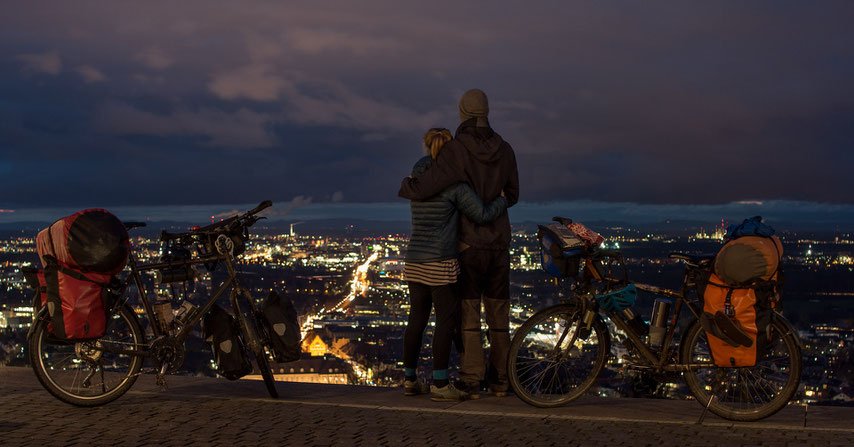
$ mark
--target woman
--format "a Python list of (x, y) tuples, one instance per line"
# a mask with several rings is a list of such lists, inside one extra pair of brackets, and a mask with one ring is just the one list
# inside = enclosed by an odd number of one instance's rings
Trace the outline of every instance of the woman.
[[(409, 287), (411, 305), (408, 323), (404, 336), (405, 396), (427, 393), (426, 382), (418, 380), (416, 372), (417, 362), (421, 349), (423, 334), (431, 312), (431, 307), (435, 307), (436, 321), (433, 339), (433, 383), (430, 389), (432, 401), (456, 401), (468, 398), (467, 393), (456, 389), (448, 379), (448, 364), (460, 301), (453, 288), (459, 273), (459, 264), (457, 260), (459, 216), (461, 212), (475, 223), (483, 224), (494, 220), (505, 211), (508, 201), (501, 195), (486, 207), (468, 183), (459, 183), (448, 188), (431, 199), (411, 202), (412, 232), (407, 251), (404, 275)], [(432, 128), (424, 135), (424, 146), (428, 155), (419, 160), (413, 168), (412, 177), (418, 177), (431, 166), (444, 144), (452, 139), (448, 129)]]

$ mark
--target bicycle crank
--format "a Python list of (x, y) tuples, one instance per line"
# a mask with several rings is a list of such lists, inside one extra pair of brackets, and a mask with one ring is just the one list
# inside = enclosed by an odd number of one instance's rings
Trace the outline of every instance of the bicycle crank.
[(155, 363), (160, 369), (160, 375), (168, 373), (174, 373), (178, 371), (183, 364), (185, 359), (185, 350), (183, 344), (173, 337), (167, 336), (161, 336), (152, 341), (150, 348), (151, 356)]

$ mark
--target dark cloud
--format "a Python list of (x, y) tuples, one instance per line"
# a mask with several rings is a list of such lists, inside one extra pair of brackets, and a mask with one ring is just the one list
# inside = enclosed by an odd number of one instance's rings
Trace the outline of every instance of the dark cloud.
[(492, 124), (517, 150), (523, 201), (594, 199), (644, 203), (723, 203), (747, 199), (779, 199), (850, 203), (854, 107), (854, 62), (847, 55), (854, 41), (850, 20), (854, 7), (848, 2), (602, 2), (598, 3), (548, 2), (404, 6), (382, 2), (336, 2), (322, 5), (263, 2), (92, 2), (83, 1), (43, 8), (19, 6), (0, 18), (0, 205), (154, 204), (241, 203), (269, 198), (286, 202), (297, 195), (332, 201), (386, 201), (394, 199), (398, 183), (420, 155), (420, 135), (430, 126), (454, 127), (457, 121), (456, 102), (462, 92), (476, 85), (489, 93)]

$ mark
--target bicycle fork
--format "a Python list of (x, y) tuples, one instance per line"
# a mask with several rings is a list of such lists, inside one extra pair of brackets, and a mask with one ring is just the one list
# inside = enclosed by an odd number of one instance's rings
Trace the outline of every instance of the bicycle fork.
[(259, 355), (263, 353), (263, 347), (261, 342), (259, 336), (254, 329), (255, 325), (250, 323), (247, 319), (246, 314), (240, 305), (238, 297), (242, 295), (249, 301), (249, 307), (250, 317), (254, 318), (254, 307), (251, 301), (251, 296), (247, 290), (239, 284), (233, 262), (233, 242), (227, 236), (221, 235), (216, 240), (217, 249), (225, 258), (225, 264), (232, 282), (232, 288), (230, 296), (230, 302), (235, 313), (238, 319), (241, 331), (249, 348), (253, 354)]
[[(593, 308), (588, 309), (587, 301), (582, 301), (582, 307), (579, 312), (575, 313), (567, 319), (567, 323), (563, 331), (556, 344), (553, 355), (557, 361), (562, 361), (562, 356), (570, 353), (572, 347), (578, 338), (586, 339), (589, 335), (596, 312)], [(578, 314), (583, 318), (579, 319), (567, 345), (567, 349), (562, 353), (560, 348)]]
[[(247, 316), (241, 307), (237, 297), (246, 291), (236, 285), (232, 292), (230, 299), (232, 307), (238, 319), (241, 331), (246, 339), (247, 345), (253, 354), (259, 354), (263, 348), (258, 335), (254, 329), (254, 325), (249, 323), (247, 320)], [(252, 313), (251, 317), (254, 317), (254, 313)], [(236, 290), (240, 288), (240, 291)]]

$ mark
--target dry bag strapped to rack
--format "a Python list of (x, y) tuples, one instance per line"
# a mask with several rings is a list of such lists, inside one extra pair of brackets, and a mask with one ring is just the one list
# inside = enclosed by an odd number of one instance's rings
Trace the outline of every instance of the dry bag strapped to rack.
[(707, 334), (712, 356), (717, 366), (732, 367), (753, 366), (762, 354), (767, 343), (768, 334), (767, 329), (770, 323), (773, 310), (779, 306), (779, 288), (782, 276), (780, 265), (782, 254), (782, 243), (774, 234), (774, 230), (761, 222), (759, 216), (746, 220), (741, 225), (729, 227), (726, 238), (730, 239), (715, 257), (714, 272), (710, 277), (703, 293), (703, 312), (701, 322)]
[(234, 317), (218, 305), (214, 305), (204, 317), (202, 323), (202, 329), (205, 340), (210, 344), (214, 360), (217, 366), (217, 372), (226, 379), (233, 380), (239, 379), (252, 371), (252, 367), (238, 334)]
[(290, 299), (282, 296), (272, 291), (262, 305), (261, 309), (265, 325), (270, 337), (275, 361), (281, 363), (294, 361), (300, 359), (301, 343), (301, 336), (297, 313)]
[(46, 307), (51, 321), (49, 327), (54, 336), (63, 339), (88, 339), (102, 337), (106, 328), (106, 313), (110, 304), (110, 284), (114, 275), (125, 267), (129, 252), (129, 239), (123, 223), (111, 213), (101, 209), (88, 209), (59, 220), (37, 235), (37, 251), (45, 269), (35, 272), (37, 284), (30, 280), (32, 286), (38, 290), (38, 299), (34, 304), (35, 310)]

